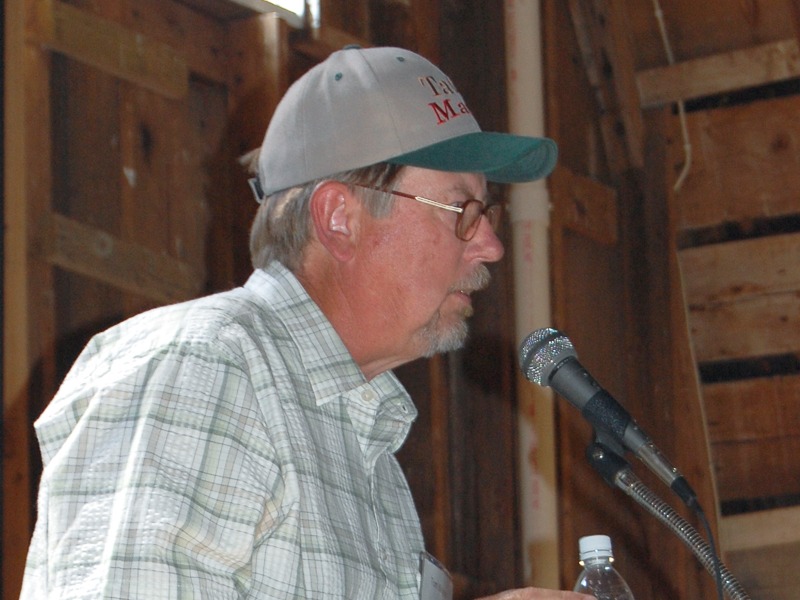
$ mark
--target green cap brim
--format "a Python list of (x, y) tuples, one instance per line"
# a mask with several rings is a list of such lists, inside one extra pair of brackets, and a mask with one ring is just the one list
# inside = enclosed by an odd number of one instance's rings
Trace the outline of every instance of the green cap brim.
[(392, 158), (386, 162), (403, 165), (452, 172), (482, 173), (490, 181), (500, 183), (518, 183), (536, 180), (548, 176), (556, 165), (558, 152), (556, 143), (550, 139), (491, 132), (474, 132), (452, 138), (415, 151)]

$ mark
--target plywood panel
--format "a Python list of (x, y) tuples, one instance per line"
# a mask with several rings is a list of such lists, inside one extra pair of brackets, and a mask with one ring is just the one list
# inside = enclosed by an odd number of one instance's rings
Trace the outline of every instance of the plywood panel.
[(798, 212), (797, 191), (800, 187), (800, 97), (796, 96), (688, 114), (689, 136), (693, 146), (693, 165), (681, 191), (675, 200), (677, 226), (680, 230), (710, 227), (725, 223), (746, 221), (794, 214)]

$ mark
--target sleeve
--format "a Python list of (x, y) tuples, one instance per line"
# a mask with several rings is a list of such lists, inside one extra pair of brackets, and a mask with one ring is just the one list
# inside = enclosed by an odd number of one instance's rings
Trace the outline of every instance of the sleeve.
[(185, 345), (168, 348), (130, 368), (120, 368), (124, 375), (93, 387), (75, 386), (61, 392), (75, 395), (68, 402), (87, 406), (80, 419), (52, 456), (44, 469), (35, 542), (37, 556), (29, 558), (29, 570), (46, 589), (38, 598), (223, 599), (246, 597), (250, 579), (250, 565), (255, 536), (263, 536), (281, 520), (282, 477), (244, 364), (225, 355)]

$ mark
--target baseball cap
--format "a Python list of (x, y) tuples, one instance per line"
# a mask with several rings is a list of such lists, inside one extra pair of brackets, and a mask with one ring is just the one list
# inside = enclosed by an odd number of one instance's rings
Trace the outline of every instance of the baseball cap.
[(258, 157), (258, 186), (264, 195), (346, 171), (382, 162), (445, 171), (483, 173), (490, 182), (507, 183), (530, 181), (547, 176), (554, 168), (557, 156), (557, 146), (551, 139), (482, 131), (461, 95), (447, 76), (428, 60), (409, 50), (391, 47), (347, 47), (332, 54), (292, 84), (278, 105), (268, 127)]

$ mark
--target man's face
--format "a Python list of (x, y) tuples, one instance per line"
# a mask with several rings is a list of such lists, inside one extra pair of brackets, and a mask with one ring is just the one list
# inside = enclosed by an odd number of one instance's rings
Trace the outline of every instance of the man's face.
[[(486, 218), (482, 217), (474, 237), (468, 241), (461, 240), (455, 235), (456, 213), (407, 198), (395, 196), (393, 209), (389, 217), (365, 220), (361, 259), (368, 278), (369, 303), (387, 344), (398, 343), (397, 352), (407, 360), (455, 349), (463, 345), (467, 332), (466, 320), (473, 312), (470, 294), (488, 285), (489, 275), (485, 263), (498, 261), (505, 251)], [(407, 167), (391, 189), (448, 204), (459, 205), (470, 199), (486, 200), (485, 178), (481, 175), (443, 172)]]

